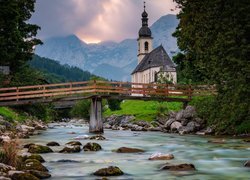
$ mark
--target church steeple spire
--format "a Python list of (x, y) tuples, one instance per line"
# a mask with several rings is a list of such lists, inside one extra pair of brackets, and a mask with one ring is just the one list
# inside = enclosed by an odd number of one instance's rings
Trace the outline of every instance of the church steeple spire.
[(146, 6), (144, 1), (144, 10), (142, 14), (142, 26), (148, 26), (148, 15), (145, 9), (146, 9)]
[(146, 11), (146, 5), (144, 1), (144, 12), (143, 10), (141, 17), (142, 15), (141, 21), (142, 19), (142, 26), (139, 31), (139, 37), (151, 37), (151, 31), (148, 26), (148, 13)]

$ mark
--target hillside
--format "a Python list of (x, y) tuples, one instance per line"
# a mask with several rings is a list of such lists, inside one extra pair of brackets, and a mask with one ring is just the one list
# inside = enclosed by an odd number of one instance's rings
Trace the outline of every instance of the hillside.
[(29, 62), (30, 66), (37, 70), (42, 71), (47, 82), (48, 81), (50, 83), (62, 82), (75, 81), (86, 81), (93, 77), (94, 75), (87, 71), (83, 71), (82, 69), (75, 67), (67, 65), (62, 65), (57, 61), (51, 60), (53, 59), (43, 58), (37, 55), (34, 55), (32, 61)]
[[(87, 44), (74, 35), (70, 35), (66, 37), (56, 37), (48, 39), (44, 41), (44, 45), (37, 47), (36, 52), (39, 56), (57, 60), (61, 64), (67, 64), (78, 67), (109, 79), (117, 80), (130, 81), (130, 74), (135, 67), (137, 63), (137, 43), (136, 39), (126, 39), (119, 43), (113, 42), (104, 42), (97, 44)], [(154, 48), (162, 44), (170, 56), (171, 56), (178, 51), (176, 39), (171, 36), (178, 24), (178, 20), (177, 20), (175, 15), (167, 15), (162, 17), (158, 20), (150, 27), (154, 38)], [(134, 33), (137, 35), (137, 32)]]

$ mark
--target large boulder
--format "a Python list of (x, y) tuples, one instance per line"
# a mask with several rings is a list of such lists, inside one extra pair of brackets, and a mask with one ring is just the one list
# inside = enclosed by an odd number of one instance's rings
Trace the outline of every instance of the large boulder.
[(144, 150), (136, 148), (122, 147), (119, 148), (115, 151), (118, 153), (137, 153), (146, 152)]
[(149, 158), (149, 160), (170, 160), (174, 158), (174, 155), (172, 154), (165, 154), (159, 153), (156, 153), (152, 154)]
[(60, 149), (59, 153), (76, 153), (81, 151), (81, 149), (79, 145), (76, 145), (72, 147), (64, 147), (61, 151)]
[(41, 155), (37, 154), (33, 154), (29, 155), (26, 155), (21, 157), (22, 159), (22, 161), (26, 161), (28, 159), (33, 159), (37, 160), (42, 163), (46, 161), (44, 159)]
[(50, 142), (49, 142), (45, 145), (50, 146), (60, 146), (60, 144), (54, 141)]
[(137, 121), (133, 123), (135, 124), (142, 127), (147, 128), (151, 127), (151, 124), (145, 121), (141, 120), (142, 121)]
[(172, 123), (170, 127), (171, 131), (174, 132), (179, 130), (182, 126), (182, 124), (180, 122), (176, 121)]
[(83, 146), (83, 150), (86, 151), (98, 151), (102, 149), (102, 148), (99, 144), (90, 142), (88, 143), (87, 144)]
[(100, 169), (95, 172), (94, 171), (94, 175), (99, 176), (117, 176), (125, 174), (119, 169), (121, 168), (114, 166), (109, 166), (108, 168), (104, 168)]
[(196, 170), (195, 166), (192, 164), (186, 164), (172, 165), (166, 164), (168, 165), (164, 165), (161, 169), (162, 170), (177, 171), (191, 171)]
[(22, 147), (24, 148), (28, 148), (33, 145), (36, 145), (33, 143), (30, 143), (26, 144)]
[(44, 179), (48, 178), (52, 177), (50, 176), (52, 175), (47, 172), (40, 171), (34, 170), (28, 170), (27, 172), (31, 174), (40, 179)]
[(44, 172), (48, 172), (48, 170), (45, 166), (44, 167), (40, 161), (33, 159), (27, 159), (24, 163), (23, 167), (21, 168), (24, 170), (35, 170)]
[(183, 118), (187, 119), (191, 119), (195, 117), (196, 115), (196, 111), (194, 107), (192, 106), (187, 106), (183, 112)]
[(66, 144), (66, 145), (75, 146), (81, 146), (83, 144), (81, 142), (77, 141), (71, 141), (67, 143)]
[(37, 154), (44, 153), (50, 153), (54, 151), (50, 148), (46, 146), (40, 145), (34, 144), (36, 145), (33, 145), (29, 146), (28, 152), (33, 153), (39, 153)]
[(29, 173), (21, 171), (9, 171), (9, 178), (10, 176), (12, 180), (38, 180), (40, 179), (35, 176)]
[(172, 123), (176, 121), (175, 120), (174, 118), (171, 118), (168, 120), (167, 121), (164, 125), (164, 128), (168, 130), (170, 129)]
[(175, 117), (176, 122), (177, 121), (181, 121), (183, 118), (184, 114), (184, 110), (180, 110), (179, 113), (178, 111)]

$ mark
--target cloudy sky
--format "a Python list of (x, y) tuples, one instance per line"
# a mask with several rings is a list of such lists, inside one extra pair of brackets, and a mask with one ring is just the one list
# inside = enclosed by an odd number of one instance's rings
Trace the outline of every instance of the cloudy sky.
[(75, 34), (84, 41), (88, 43), (96, 43), (102, 41), (108, 41), (110, 40), (119, 42), (120, 41), (127, 38), (135, 38), (141, 25), (141, 14), (143, 10), (143, 1), (146, 1), (146, 10), (149, 15), (149, 26), (162, 16), (168, 14), (176, 14), (178, 10), (175, 10), (175, 3), (171, 0), (36, 0), (35, 8), (35, 12), (31, 18), (31, 22), (37, 24), (41, 27), (41, 31), (39, 31), (38, 36), (42, 39), (57, 36), (65, 36), (71, 34)]

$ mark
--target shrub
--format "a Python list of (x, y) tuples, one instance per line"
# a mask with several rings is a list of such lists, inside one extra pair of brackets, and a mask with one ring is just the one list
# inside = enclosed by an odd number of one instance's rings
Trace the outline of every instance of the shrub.
[(91, 104), (90, 100), (84, 100), (77, 102), (72, 108), (70, 112), (70, 116), (73, 117), (83, 118), (88, 120), (90, 117), (90, 102)]
[(17, 141), (15, 140), (8, 142), (4, 142), (2, 148), (2, 150), (0, 152), (0, 162), (11, 166), (17, 167), (19, 164), (18, 151), (18, 147), (19, 145)]

